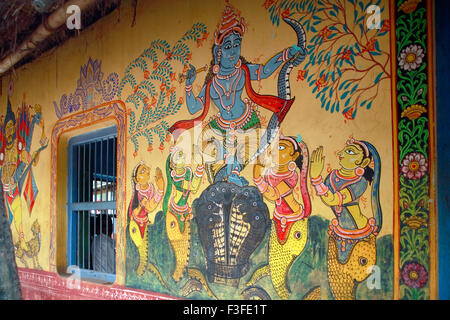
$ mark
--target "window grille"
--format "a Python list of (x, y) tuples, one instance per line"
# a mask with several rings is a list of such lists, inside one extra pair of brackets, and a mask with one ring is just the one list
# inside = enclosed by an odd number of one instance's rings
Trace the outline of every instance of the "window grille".
[(68, 264), (73, 271), (74, 266), (79, 270), (81, 278), (89, 278), (111, 282), (115, 281), (115, 260), (116, 254), (115, 250), (117, 222), (116, 206), (117, 188), (117, 127), (111, 127), (75, 137), (69, 140), (68, 161), (68, 215)]

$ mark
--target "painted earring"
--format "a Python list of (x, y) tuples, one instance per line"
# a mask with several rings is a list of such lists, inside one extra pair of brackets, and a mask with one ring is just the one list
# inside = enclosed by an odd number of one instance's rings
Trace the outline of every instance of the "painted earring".
[(294, 171), (296, 167), (296, 163), (294, 161), (290, 161), (288, 164), (288, 167), (289, 171), (293, 172)]
[(239, 69), (240, 68), (242, 64), (241, 59), (239, 59), (235, 66), (236, 69)]
[(357, 167), (355, 170), (356, 175), (360, 177), (364, 175), (365, 170), (361, 167)]
[(217, 54), (217, 60), (216, 64), (213, 67), (213, 72), (214, 74), (218, 74), (220, 70), (220, 66), (218, 65), (220, 65), (221, 55), (221, 50), (220, 46), (219, 46)]

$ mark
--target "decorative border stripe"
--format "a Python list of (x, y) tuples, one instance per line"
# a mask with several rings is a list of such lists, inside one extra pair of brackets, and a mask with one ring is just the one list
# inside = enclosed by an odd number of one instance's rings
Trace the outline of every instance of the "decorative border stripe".
[(433, 79), (434, 71), (433, 4), (431, 0), (426, 0), (413, 2), (406, 0), (391, 0), (391, 18), (395, 19), (391, 43), (393, 55), (392, 64), (392, 82), (394, 86), (392, 92), (393, 111), (394, 187), (394, 299), (421, 300), (437, 298), (436, 247), (436, 151), (435, 128), (434, 91)]
[(173, 300), (177, 298), (162, 294), (142, 290), (138, 289), (134, 289), (114, 284), (109, 286), (81, 281), (77, 282), (70, 278), (63, 278), (54, 273), (50, 272), (23, 268), (18, 268), (18, 272), (21, 286), (22, 298), (26, 300)]

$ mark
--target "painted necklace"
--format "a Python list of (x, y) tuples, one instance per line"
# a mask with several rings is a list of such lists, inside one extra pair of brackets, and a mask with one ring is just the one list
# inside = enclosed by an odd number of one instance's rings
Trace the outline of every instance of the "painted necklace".
[(239, 68), (236, 68), (233, 72), (227, 75), (222, 76), (218, 74), (216, 76), (218, 79), (223, 80), (228, 80), (232, 78), (232, 77), (236, 75), (239, 70)]
[[(234, 72), (228, 76), (223, 77), (218, 75), (214, 76), (213, 81), (213, 86), (219, 97), (221, 105), (223, 109), (227, 110), (227, 113), (230, 113), (232, 107), (234, 106), (236, 94), (236, 89), (237, 85), (242, 77), (242, 72), (241, 68), (234, 70)], [(218, 80), (219, 79), (229, 80), (232, 76), (233, 78), (231, 81), (230, 88), (231, 89), (227, 90)], [(228, 101), (230, 97), (231, 93), (233, 93), (232, 103), (226, 107), (223, 100), (223, 95), (225, 95)]]

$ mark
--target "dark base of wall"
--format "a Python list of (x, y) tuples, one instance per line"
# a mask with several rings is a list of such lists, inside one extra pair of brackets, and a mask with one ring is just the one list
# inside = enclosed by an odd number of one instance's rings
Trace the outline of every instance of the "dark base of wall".
[(69, 278), (63, 278), (57, 274), (51, 272), (22, 268), (18, 268), (19, 277), (21, 286), (22, 294), (24, 300), (171, 300), (176, 298), (160, 294), (126, 287), (117, 285), (104, 285), (80, 281), (76, 282)]

